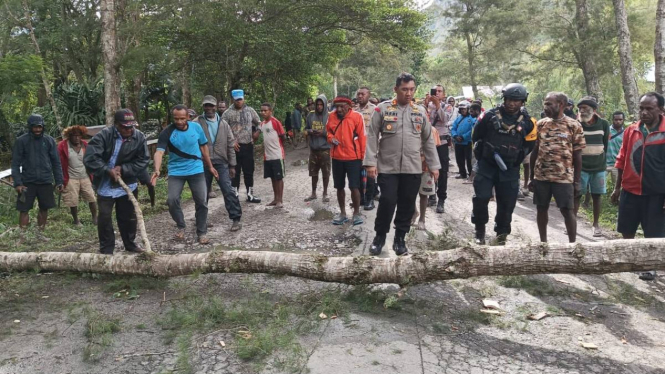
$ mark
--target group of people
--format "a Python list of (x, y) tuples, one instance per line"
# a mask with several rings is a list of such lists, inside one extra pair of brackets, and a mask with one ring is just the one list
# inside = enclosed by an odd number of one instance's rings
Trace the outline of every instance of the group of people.
[[(333, 98), (332, 111), (324, 94), (307, 102), (307, 109), (297, 108), (304, 130), (310, 150), (308, 169), (311, 180), (311, 193), (304, 201), (316, 200), (320, 172), (323, 186), (322, 201), (329, 202), (328, 187), (331, 173), (340, 211), (331, 221), (336, 225), (365, 223), (359, 209), (372, 210), (379, 199), (370, 254), (381, 254), (392, 221), (395, 229), (393, 249), (398, 255), (409, 253), (404, 239), (418, 216), (418, 228), (424, 229), (426, 207), (435, 206), (438, 213), (445, 212), (450, 147), (454, 147), (460, 178), (473, 183), (472, 212), (476, 244), (485, 244), (489, 201), (495, 198), (497, 209), (494, 226), (496, 244), (504, 244), (511, 231), (512, 214), (518, 197), (532, 193), (541, 241), (547, 242), (548, 209), (553, 196), (564, 219), (570, 243), (576, 241), (576, 217), (581, 197), (589, 191), (594, 205), (594, 236), (599, 236), (600, 196), (606, 193), (606, 172), (615, 184), (611, 200), (619, 203), (618, 231), (626, 238), (633, 238), (640, 223), (646, 237), (665, 237), (665, 172), (659, 165), (665, 151), (664, 97), (654, 91), (641, 96), (639, 121), (625, 129), (623, 112), (614, 112), (611, 125), (598, 114), (598, 104), (593, 97), (583, 97), (577, 104), (577, 117), (571, 107), (574, 103), (562, 92), (547, 93), (539, 122), (524, 109), (529, 94), (523, 84), (508, 84), (502, 91), (503, 103), (485, 112), (480, 101), (456, 103), (455, 97), (446, 97), (444, 87), (436, 85), (421, 105), (415, 101), (416, 79), (406, 72), (396, 78), (394, 99), (375, 104), (368, 87), (359, 88), (354, 99), (343, 95)], [(25, 227), (35, 198), (39, 200), (38, 226), (45, 226), (48, 209), (54, 207), (52, 179), (71, 211), (75, 224), (80, 224), (77, 213), (79, 195), (88, 203), (98, 228), (101, 253), (113, 253), (115, 239), (110, 217), (115, 204), (118, 227), (127, 251), (141, 252), (142, 248), (135, 243), (136, 218), (125, 190), (117, 184), (121, 177), (135, 195), (138, 182), (154, 187), (161, 175), (163, 155), (168, 150), (168, 209), (178, 228), (175, 238), (184, 240), (186, 223), (181, 208), (181, 195), (185, 182), (189, 185), (195, 205), (198, 242), (207, 245), (208, 205), (213, 179), (219, 184), (233, 231), (241, 229), (240, 177), (243, 173), (248, 203), (261, 203), (254, 191), (254, 144), (262, 133), (264, 154), (264, 177), (271, 179), (274, 196), (268, 207), (283, 208), (285, 166), (284, 140), (300, 119), (289, 114), (287, 130), (274, 115), (271, 103), (262, 103), (259, 114), (244, 102), (244, 90), (232, 90), (232, 106), (211, 96), (203, 97), (203, 114), (197, 115), (181, 104), (172, 108), (173, 123), (160, 133), (151, 178), (147, 173), (149, 150), (131, 111), (125, 108), (115, 113), (115, 125), (101, 131), (87, 143), (81, 139), (87, 132), (82, 125), (68, 128), (60, 145), (43, 133), (43, 118), (34, 114), (28, 119), (29, 133), (16, 139), (11, 169), (17, 192), (21, 227)], [(351, 193), (351, 214), (347, 215), (346, 186)], [(524, 167), (524, 189), (520, 189), (520, 169)], [(415, 206), (420, 195), (420, 212)]]

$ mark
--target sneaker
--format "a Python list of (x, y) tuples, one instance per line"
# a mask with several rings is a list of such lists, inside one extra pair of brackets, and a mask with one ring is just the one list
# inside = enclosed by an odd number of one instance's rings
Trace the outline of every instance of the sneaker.
[(240, 222), (240, 220), (234, 220), (230, 229), (230, 231), (237, 231), (241, 229), (242, 225)]
[(349, 219), (346, 215), (338, 214), (333, 218), (332, 223), (334, 225), (342, 225), (347, 222), (349, 221)]
[(375, 207), (374, 200), (370, 199), (366, 199), (366, 203), (364, 205), (364, 210), (369, 211), (374, 209)]
[(232, 191), (236, 198), (237, 197), (239, 196), (239, 188), (237, 187), (232, 187)]
[(255, 196), (254, 195), (253, 191), (253, 187), (248, 187), (247, 190), (247, 202), (254, 203), (260, 203), (261, 201), (261, 199)]
[(475, 229), (475, 244), (478, 245), (485, 245), (485, 227), (484, 225), (482, 226), (476, 226)]
[(200, 235), (198, 238), (198, 243), (202, 245), (206, 245), (211, 243), (210, 242), (209, 238), (205, 235)]
[(147, 252), (148, 251), (141, 246), (137, 244), (133, 250), (126, 250), (126, 252), (128, 252), (138, 254)]
[(441, 200), (439, 200), (436, 210), (437, 211), (435, 212), (440, 214), (445, 212), (445, 210), (444, 206), (445, 202)]
[(364, 223), (363, 217), (358, 214), (353, 216), (352, 222), (354, 226), (359, 225)]

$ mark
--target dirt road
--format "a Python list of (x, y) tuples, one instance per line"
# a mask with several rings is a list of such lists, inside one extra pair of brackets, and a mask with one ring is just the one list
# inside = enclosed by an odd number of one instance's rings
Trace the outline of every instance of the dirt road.
[[(285, 277), (230, 275), (219, 274), (170, 280), (120, 279), (90, 275), (4, 275), (0, 280), (0, 374), (12, 373), (484, 373), (665, 373), (665, 284), (660, 279), (650, 283), (640, 281), (634, 273), (599, 276), (546, 275), (523, 277), (481, 278), (428, 284), (400, 290), (390, 284), (367, 288), (333, 285)], [(269, 182), (257, 177), (256, 193), (265, 200), (263, 204), (243, 203), (243, 230), (232, 234), (221, 196), (210, 201), (211, 228), (209, 234), (215, 247), (194, 244), (192, 203), (184, 205), (189, 226), (186, 244), (171, 241), (175, 227), (167, 212), (146, 222), (154, 249), (165, 253), (236, 249), (317, 252), (329, 255), (367, 254), (376, 211), (365, 212), (365, 225), (336, 227), (329, 223), (337, 209), (332, 188), (330, 203), (302, 201), (311, 192), (306, 162), (308, 150), (287, 150), (284, 210), (265, 208), (272, 195)], [(407, 240), (413, 252), (436, 246), (442, 235), (459, 240), (471, 240), (471, 186), (451, 177), (445, 214), (427, 213), (428, 233), (413, 230)], [(528, 200), (517, 204), (510, 241), (538, 241), (534, 206)], [(567, 241), (558, 211), (552, 208), (549, 227), (551, 241)], [(495, 300), (501, 306), (496, 315), (481, 314), (483, 298)], [(589, 223), (578, 224), (579, 241), (593, 240)], [(527, 316), (546, 311), (547, 317), (537, 322)], [(383, 256), (393, 256), (390, 237)], [(583, 348), (582, 343), (593, 343), (596, 348)]]

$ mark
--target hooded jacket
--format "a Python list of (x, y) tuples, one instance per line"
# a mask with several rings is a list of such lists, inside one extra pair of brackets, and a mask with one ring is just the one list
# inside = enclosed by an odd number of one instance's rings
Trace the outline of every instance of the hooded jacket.
[[(305, 129), (308, 134), (308, 138), (310, 149), (314, 151), (327, 150), (331, 148), (331, 144), (327, 142), (327, 134), (326, 127), (329, 114), (327, 110), (328, 105), (326, 96), (322, 94), (316, 98), (315, 105), (320, 101), (323, 103), (323, 110), (322, 114), (317, 114), (316, 111), (312, 112), (307, 116)], [(323, 133), (320, 135), (312, 135), (312, 130), (317, 130)]]
[(206, 119), (205, 120), (205, 114), (198, 117), (197, 121), (201, 126), (208, 140), (207, 146), (208, 145), (211, 161), (214, 163), (227, 163), (231, 166), (236, 166), (236, 156), (234, 148), (235, 139), (231, 129), (228, 123), (220, 117), (219, 119), (218, 128), (214, 142), (211, 138), (211, 136)]
[[(455, 143), (461, 145), (466, 145), (470, 144), (471, 140), (472, 130), (477, 120), (468, 114), (464, 116), (459, 114), (454, 122), (452, 127), (451, 134)], [(461, 142), (454, 140), (454, 138), (459, 136), (463, 138)]]
[(55, 185), (60, 185), (64, 184), (61, 163), (58, 154), (56, 142), (52, 137), (43, 133), (39, 136), (35, 136), (30, 129), (29, 132), (17, 138), (14, 144), (11, 166), (13, 179), (15, 187), (30, 184), (51, 184), (55, 178)]
[(338, 116), (336, 112), (331, 113), (328, 119), (326, 127), (328, 143), (332, 144), (333, 137), (339, 141), (339, 145), (332, 145), (331, 152), (331, 158), (335, 160), (346, 161), (359, 160), (363, 160), (365, 156), (366, 136), (363, 118), (361, 114), (355, 111), (350, 108), (348, 113), (341, 120)]

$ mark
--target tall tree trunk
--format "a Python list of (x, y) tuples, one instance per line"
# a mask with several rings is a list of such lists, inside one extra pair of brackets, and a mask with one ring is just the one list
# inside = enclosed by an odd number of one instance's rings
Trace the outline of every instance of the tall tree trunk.
[(658, 0), (656, 18), (656, 36), (654, 48), (655, 68), (655, 91), (665, 95), (665, 0)]
[[(132, 80), (128, 81), (127, 96), (127, 105), (129, 109), (133, 112), (138, 122), (141, 123), (140, 114), (140, 97), (142, 78), (143, 73), (134, 76)], [(143, 121), (147, 120), (147, 118), (142, 118)]]
[(191, 62), (188, 57), (186, 60), (183, 68), (179, 75), (180, 75), (180, 80), (182, 92), (182, 103), (189, 108), (192, 104), (191, 85), (190, 86), (191, 72)]
[(112, 126), (114, 121), (113, 118), (115, 111), (120, 108), (120, 88), (119, 71), (117, 53), (117, 43), (115, 13), (115, 0), (100, 0), (100, 6), (102, 33), (102, 50), (104, 66), (105, 115), (107, 126)]
[[(44, 91), (53, 111), (58, 129), (59, 129), (61, 133), (63, 128), (62, 124), (62, 120), (59, 114), (55, 100), (51, 90), (50, 83), (42, 62), (40, 65), (40, 73), (42, 80)], [(42, 55), (35, 33), (31, 20), (31, 15), (28, 6), (27, 1), (23, 1), (23, 8), (24, 14), (26, 21), (26, 26), (29, 31), (31, 39), (37, 55), (41, 57)]]
[(626, 10), (624, 0), (613, 0), (616, 26), (617, 26), (619, 54), (624, 95), (629, 114), (637, 118), (639, 109), (637, 84), (632, 57), (632, 50)]
[(593, 59), (594, 57), (593, 49), (589, 45), (590, 37), (589, 18), (587, 4), (587, 0), (576, 0), (576, 19), (577, 35), (579, 42), (579, 47), (580, 67), (584, 76), (587, 94), (596, 97), (599, 103), (603, 103), (603, 96), (595, 63)]
[(335, 65), (333, 72), (333, 99), (337, 97), (338, 95), (338, 83), (339, 67), (339, 63), (338, 61)]
[(549, 243), (533, 243), (496, 247), (477, 246), (460, 248), (447, 251), (428, 252), (390, 259), (371, 257), (329, 257), (312, 254), (295, 254), (282, 252), (224, 251), (190, 254), (145, 256), (141, 255), (118, 255), (112, 256), (90, 253), (52, 252), (0, 252), (0, 271), (69, 271), (174, 277), (195, 273), (264, 273), (294, 276), (321, 281), (352, 284), (395, 283), (402, 285), (483, 276), (569, 273), (570, 274), (597, 274), (665, 269), (665, 239), (641, 239), (569, 244)]
[(468, 32), (465, 33), (467, 48), (467, 57), (469, 73), (470, 82), (472, 87), (473, 93), (475, 98), (479, 98), (476, 78), (475, 55), (475, 50), (473, 42), (471, 38), (471, 34)]

